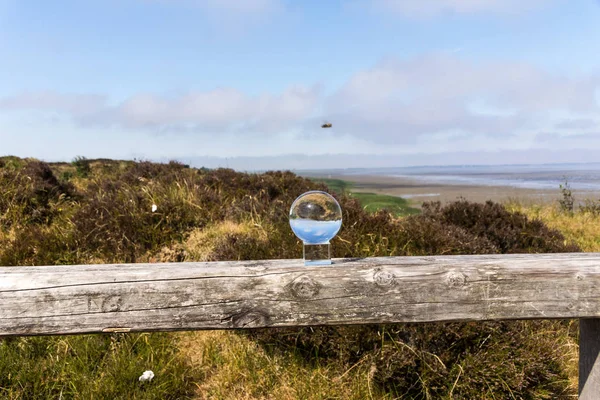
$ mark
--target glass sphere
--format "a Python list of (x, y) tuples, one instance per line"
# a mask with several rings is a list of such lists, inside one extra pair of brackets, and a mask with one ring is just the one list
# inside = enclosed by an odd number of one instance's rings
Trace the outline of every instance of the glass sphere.
[(327, 244), (337, 234), (341, 227), (342, 221), (342, 213), (341, 208), (336, 199), (326, 192), (318, 191), (309, 191), (299, 196), (293, 203), (290, 210), (289, 218), (291, 227), (296, 236), (306, 244)]

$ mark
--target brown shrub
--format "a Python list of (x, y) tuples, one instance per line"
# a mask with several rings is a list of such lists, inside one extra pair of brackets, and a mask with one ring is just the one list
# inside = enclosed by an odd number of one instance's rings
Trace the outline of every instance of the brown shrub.
[[(358, 364), (370, 365), (374, 381), (386, 391), (400, 398), (422, 399), (435, 398), (470, 399), (489, 398), (527, 398), (545, 399), (568, 398), (570, 394), (567, 379), (567, 373), (563, 368), (565, 347), (569, 344), (568, 331), (568, 322), (554, 321), (505, 321), (499, 322), (371, 325), (340, 327), (317, 327), (297, 329), (280, 329), (254, 330), (241, 333), (259, 341), (269, 353), (292, 352), (305, 359), (307, 363), (340, 363), (348, 368)], [(560, 331), (566, 332), (557, 336)]]
[(203, 229), (198, 229), (193, 231), (185, 242), (184, 246), (186, 254), (185, 261), (215, 261), (249, 259), (264, 259), (264, 252), (260, 252), (268, 247), (268, 235), (264, 228), (248, 222), (244, 223), (237, 223), (229, 221), (225, 221)]
[(50, 224), (53, 218), (57, 213), (54, 205), (73, 196), (75, 191), (72, 185), (61, 182), (55, 177), (49, 165), (46, 163), (35, 160), (30, 160), (21, 167), (11, 168), (6, 167), (0, 168), (0, 186), (2, 190), (0, 197), (0, 228), (8, 228), (13, 225), (44, 224)]
[(484, 204), (472, 203), (465, 200), (460, 200), (441, 207), (439, 202), (423, 203), (423, 216), (436, 220), (448, 225), (452, 225), (463, 228), (475, 236), (486, 238), (498, 248), (500, 253), (538, 253), (543, 252), (547, 253), (580, 251), (575, 245), (565, 244), (565, 238), (559, 231), (548, 228), (542, 221), (535, 219), (531, 220), (525, 215), (519, 212), (509, 212), (500, 204), (488, 201)]
[(13, 235), (13, 238), (5, 241), (0, 249), (0, 266), (8, 266), (61, 265), (72, 264), (81, 261), (78, 252), (76, 248), (74, 239), (69, 231), (62, 229), (57, 224), (50, 227), (38, 225), (31, 225), (25, 228), (16, 230)]

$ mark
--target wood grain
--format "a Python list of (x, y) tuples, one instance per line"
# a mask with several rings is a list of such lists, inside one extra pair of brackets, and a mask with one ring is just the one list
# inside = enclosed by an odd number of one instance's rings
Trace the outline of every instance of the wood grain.
[(600, 319), (580, 319), (580, 337), (579, 341), (580, 345), (579, 360), (579, 400), (597, 400), (600, 396)]
[(600, 318), (600, 253), (405, 257), (353, 259), (335, 259), (333, 265), (305, 267), (301, 260), (275, 260), (199, 263), (131, 264), (22, 267), (0, 267), (0, 336), (213, 329), (407, 322), (472, 321), (511, 319)]

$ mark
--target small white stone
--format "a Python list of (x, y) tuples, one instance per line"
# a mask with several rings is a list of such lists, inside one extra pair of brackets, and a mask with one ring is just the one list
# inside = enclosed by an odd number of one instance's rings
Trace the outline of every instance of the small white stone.
[(156, 204), (152, 204), (152, 212), (155, 212), (157, 210), (157, 206)]
[(150, 381), (153, 379), (154, 375), (153, 371), (149, 370), (147, 370), (143, 372), (143, 374), (139, 377), (139, 381), (141, 382)]

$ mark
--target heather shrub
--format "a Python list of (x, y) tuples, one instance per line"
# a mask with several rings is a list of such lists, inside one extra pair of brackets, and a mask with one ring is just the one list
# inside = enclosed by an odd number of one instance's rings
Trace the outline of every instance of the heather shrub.
[(46, 163), (34, 160), (23, 163), (15, 163), (9, 164), (4, 160), (4, 166), (0, 168), (0, 185), (2, 192), (0, 199), (0, 229), (7, 229), (14, 225), (22, 226), (32, 224), (50, 224), (57, 213), (59, 204), (69, 199), (75, 193), (72, 185), (59, 181), (54, 175), (49, 165)]
[(483, 204), (469, 202), (465, 200), (460, 200), (441, 207), (439, 202), (423, 203), (424, 217), (439, 221), (445, 224), (463, 228), (475, 236), (486, 238), (497, 247), (499, 253), (547, 253), (579, 251), (576, 246), (565, 244), (565, 238), (559, 231), (548, 228), (542, 221), (535, 219), (531, 220), (525, 215), (519, 212), (509, 212), (503, 205), (489, 201)]
[(130, 163), (122, 173), (119, 179), (129, 184), (135, 184), (152, 180), (164, 183), (168, 183), (170, 180), (179, 178), (181, 175), (179, 174), (186, 166), (176, 161), (171, 161), (166, 164), (162, 164), (145, 161), (139, 161), (141, 162)]
[[(208, 172), (199, 172), (173, 162), (165, 165), (143, 162), (135, 164), (124, 170), (119, 180), (93, 179), (84, 190), (84, 200), (73, 218), (80, 246), (87, 249), (94, 249), (98, 256), (110, 260), (120, 259), (124, 262), (133, 262), (142, 254), (185, 240), (192, 231), (226, 220), (239, 223), (260, 218), (266, 221), (272, 220), (280, 225), (287, 224), (287, 207), (299, 193), (311, 189), (310, 181), (296, 178), (290, 173), (273, 173), (261, 175), (240, 174), (230, 170), (222, 169)], [(268, 246), (263, 245), (263, 254), (270, 253)], [(153, 203), (158, 207), (155, 213), (151, 210)], [(233, 258), (237, 258), (233, 253), (229, 252)]]
[(573, 213), (575, 205), (575, 200), (570, 187), (566, 178), (564, 184), (560, 184), (559, 187), (561, 192), (562, 198), (558, 200), (560, 211), (568, 213)]
[(76, 242), (73, 236), (73, 232), (58, 223), (49, 227), (36, 225), (30, 226), (25, 229), (19, 229), (14, 231), (9, 239), (5, 239), (4, 243), (0, 248), (0, 266), (19, 266), (62, 265), (75, 264), (83, 261), (76, 246)]
[(81, 156), (77, 156), (72, 162), (72, 165), (76, 168), (76, 172), (78, 176), (84, 178), (88, 176), (91, 172), (91, 170), (90, 161), (86, 158)]
[[(270, 354), (293, 353), (304, 358), (307, 364), (340, 364), (348, 368), (361, 364), (369, 366), (374, 382), (395, 397), (417, 399), (440, 398), (464, 399), (483, 398), (523, 398), (547, 399), (566, 398), (573, 394), (569, 387), (564, 366), (569, 362), (565, 349), (569, 344), (569, 321), (515, 321), (468, 323), (401, 324), (336, 327), (317, 327), (297, 329), (284, 328), (246, 331), (242, 334), (257, 340)], [(562, 330), (565, 334), (557, 335)]]
[[(78, 246), (85, 249), (94, 256), (113, 262), (135, 262), (138, 256), (146, 251), (163, 246), (182, 239), (189, 228), (201, 225), (202, 213), (183, 201), (177, 192), (160, 188), (153, 192), (149, 186), (131, 185), (121, 181), (103, 180), (93, 180), (84, 191), (85, 200), (74, 214), (72, 220), (76, 234)], [(161, 205), (156, 212), (151, 211), (154, 203)]]
[(583, 204), (579, 204), (579, 209), (580, 213), (585, 213), (593, 215), (591, 216), (596, 216), (600, 215), (600, 200), (585, 199)]

